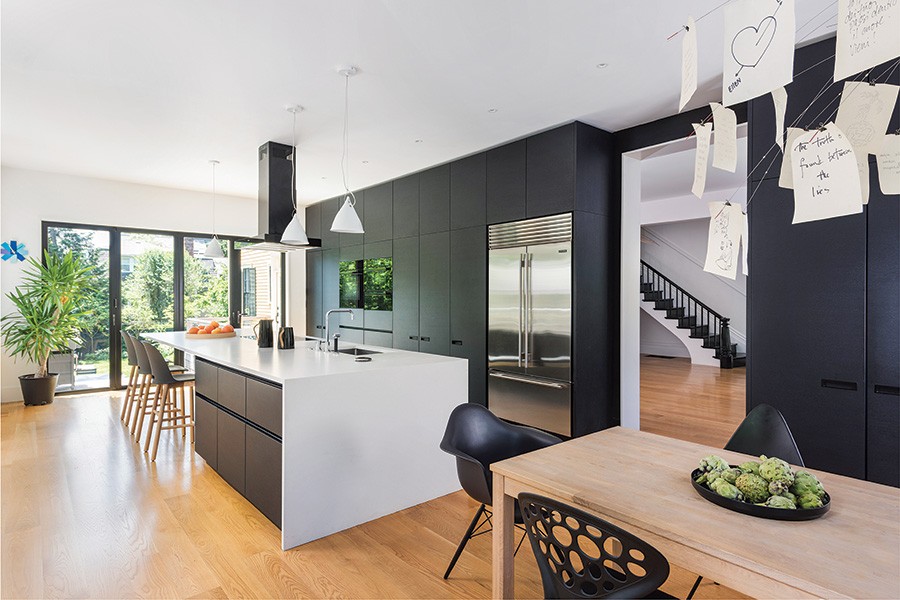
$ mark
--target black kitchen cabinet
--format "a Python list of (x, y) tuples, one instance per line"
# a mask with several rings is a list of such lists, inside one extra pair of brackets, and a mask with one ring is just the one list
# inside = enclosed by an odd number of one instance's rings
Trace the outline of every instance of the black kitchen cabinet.
[(323, 288), (322, 282), (323, 278), (323, 251), (307, 251), (306, 256), (306, 332), (308, 336), (323, 337), (324, 333)]
[(194, 417), (195, 425), (195, 439), (194, 448), (197, 454), (201, 456), (212, 469), (217, 469), (217, 448), (218, 432), (217, 415), (219, 411), (215, 406), (198, 395), (195, 400), (195, 413)]
[(321, 238), (321, 233), (322, 227), (321, 225), (322, 203), (317, 203), (306, 207), (305, 212), (306, 219), (305, 230), (309, 238)]
[(393, 233), (393, 213), (392, 182), (387, 182), (365, 190), (365, 197), (364, 242), (368, 244), (392, 239)]
[(493, 224), (524, 219), (526, 215), (526, 140), (521, 140), (486, 151), (486, 224)]
[(393, 347), (404, 350), (419, 351), (419, 237), (408, 237), (393, 240)]
[(575, 178), (576, 164), (575, 141), (576, 123), (560, 127), (526, 138), (526, 214), (529, 218), (562, 213), (574, 210), (575, 196)]
[[(341, 251), (338, 249), (323, 250), (322, 281), (323, 323), (323, 327), (328, 325), (325, 318), (327, 311), (340, 307), (340, 292), (339, 271), (340, 255)], [(338, 325), (336, 321), (332, 325), (334, 326)], [(322, 330), (323, 338), (325, 330)]]
[[(750, 245), (749, 263), (754, 267), (748, 281), (749, 360), (748, 365), (748, 411), (760, 403), (770, 403), (784, 414), (807, 466), (864, 479), (866, 466), (866, 345), (865, 341), (866, 279), (866, 219), (864, 214), (792, 225), (793, 191), (779, 188), (775, 179), (762, 181), (750, 207), (750, 239), (764, 241)], [(834, 247), (840, 239), (840, 250)]]
[(215, 400), (218, 404), (231, 411), (241, 416), (246, 416), (246, 378), (242, 375), (233, 371), (220, 368), (218, 370), (218, 394)]
[(245, 458), (246, 454), (245, 431), (246, 425), (240, 420), (222, 410), (217, 410), (217, 463), (216, 470), (219, 474), (230, 486), (243, 495), (245, 494)]
[(449, 316), (449, 301), (450, 283), (449, 270), (450, 254), (449, 231), (419, 236), (419, 351), (448, 356), (450, 345)]
[(419, 173), (419, 233), (422, 235), (449, 230), (450, 222), (450, 165), (442, 165)]
[(419, 235), (419, 173), (393, 181), (393, 237), (396, 239)]
[(343, 200), (342, 198), (333, 198), (319, 203), (321, 206), (321, 231), (322, 249), (328, 249), (340, 247), (340, 234), (331, 231), (331, 226), (339, 208), (340, 204)]
[[(341, 248), (352, 246), (360, 245), (364, 243), (364, 234), (352, 233), (339, 233), (340, 240), (339, 244)], [(365, 224), (366, 190), (361, 190), (353, 193), (356, 201), (354, 208), (361, 223)], [(344, 205), (344, 199), (342, 198), (339, 203), (339, 207)]]
[(218, 394), (218, 368), (208, 362), (201, 360), (195, 360), (195, 387), (196, 393), (200, 394), (211, 400), (216, 401)]
[(246, 429), (246, 492), (245, 497), (263, 514), (277, 526), (281, 529), (282, 469), (282, 445), (279, 441), (247, 424)]
[(468, 360), (469, 388), (469, 401), (486, 405), (487, 370), (487, 322), (487, 250), (486, 227), (482, 226), (451, 231), (450, 236), (450, 330), (451, 338), (450, 355)]
[(486, 223), (486, 154), (482, 152), (450, 163), (450, 230), (483, 225)]

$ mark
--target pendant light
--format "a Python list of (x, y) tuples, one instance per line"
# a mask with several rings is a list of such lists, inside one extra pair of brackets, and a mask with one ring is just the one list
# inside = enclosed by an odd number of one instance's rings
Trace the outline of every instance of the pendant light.
[(212, 166), (213, 177), (212, 179), (213, 201), (213, 237), (207, 245), (204, 254), (204, 258), (217, 259), (225, 258), (225, 256), (216, 233), (216, 175), (215, 177), (216, 166), (220, 162), (217, 160), (210, 160), (209, 162)]
[(330, 231), (342, 233), (364, 234), (363, 226), (354, 208), (356, 201), (355, 196), (347, 184), (347, 173), (349, 161), (349, 78), (359, 72), (357, 67), (349, 66), (338, 71), (339, 74), (345, 77), (345, 104), (343, 134), (343, 148), (341, 160), (341, 173), (346, 195), (343, 203), (333, 221)]
[(308, 237), (299, 219), (296, 195), (296, 155), (297, 151), (296, 138), (296, 115), (304, 109), (300, 106), (296, 105), (287, 107), (287, 111), (293, 114), (292, 141), (292, 152), (291, 156), (292, 170), (291, 190), (294, 213), (281, 238), (281, 243), (292, 245), (309, 245)]

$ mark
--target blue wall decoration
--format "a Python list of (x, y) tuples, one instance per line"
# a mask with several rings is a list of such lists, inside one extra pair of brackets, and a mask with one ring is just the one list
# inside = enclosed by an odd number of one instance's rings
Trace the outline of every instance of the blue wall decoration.
[(14, 258), (17, 261), (25, 261), (28, 254), (25, 244), (12, 239), (11, 241), (0, 244), (0, 257), (3, 261), (7, 261)]

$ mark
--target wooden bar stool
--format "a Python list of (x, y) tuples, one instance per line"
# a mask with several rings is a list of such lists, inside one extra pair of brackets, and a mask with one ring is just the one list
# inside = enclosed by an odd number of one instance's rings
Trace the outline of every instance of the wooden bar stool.
[(127, 362), (130, 368), (128, 383), (125, 392), (122, 409), (120, 417), (124, 424), (129, 424), (131, 420), (133, 405), (137, 399), (137, 395), (139, 375), (139, 367), (136, 354), (133, 345), (133, 339), (128, 333), (122, 330), (121, 335), (126, 347), (127, 355)]
[(156, 458), (162, 430), (182, 429), (182, 438), (190, 428), (190, 444), (194, 443), (194, 421), (193, 392), (195, 377), (194, 373), (173, 373), (157, 348), (149, 343), (143, 344), (151, 366), (153, 382), (158, 386), (151, 412), (150, 428), (144, 450), (146, 453), (149, 449), (152, 436), (156, 434), (151, 455), (151, 463)]
[[(138, 364), (138, 373), (136, 393), (136, 397), (132, 397), (133, 404), (130, 430), (136, 442), (140, 443), (140, 439), (143, 429), (143, 424), (146, 416), (151, 415), (152, 411), (152, 405), (155, 401), (155, 397), (159, 390), (155, 388), (155, 383), (152, 376), (152, 368), (144, 344), (136, 336), (132, 336), (132, 345)], [(187, 370), (183, 365), (167, 365), (167, 369), (175, 373), (182, 373)], [(151, 390), (155, 396), (151, 401)]]

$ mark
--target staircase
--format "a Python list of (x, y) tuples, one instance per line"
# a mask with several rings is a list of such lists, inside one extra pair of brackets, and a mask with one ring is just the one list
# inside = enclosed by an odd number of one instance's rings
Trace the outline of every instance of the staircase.
[(737, 353), (737, 345), (731, 343), (728, 319), (718, 314), (658, 271), (642, 260), (641, 267), (640, 289), (644, 302), (652, 302), (654, 311), (665, 312), (664, 319), (676, 322), (675, 327), (688, 333), (689, 338), (700, 340), (703, 348), (710, 350), (721, 368), (729, 369), (746, 365), (746, 355)]

